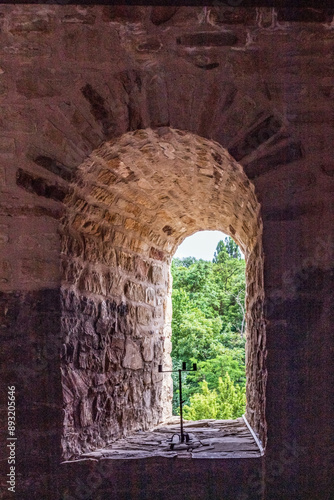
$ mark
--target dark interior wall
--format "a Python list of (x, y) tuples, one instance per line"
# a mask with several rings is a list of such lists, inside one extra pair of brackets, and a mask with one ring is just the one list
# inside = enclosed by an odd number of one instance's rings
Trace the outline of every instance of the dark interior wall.
[[(156, 498), (182, 498), (190, 482), (202, 471), (203, 489), (191, 487), (194, 498), (236, 498), (235, 489), (245, 498), (331, 500), (334, 494), (333, 478), (331, 408), (333, 397), (333, 191), (332, 64), (333, 32), (327, 17), (277, 15), (270, 9), (235, 9), (233, 19), (223, 9), (179, 8), (175, 12), (148, 8), (127, 10), (97, 7), (35, 5), (31, 6), (1, 6), (1, 54), (0, 97), (1, 101), (0, 182), (2, 196), (0, 204), (2, 315), (1, 371), (6, 384), (17, 384), (19, 486), (23, 491), (21, 498), (80, 498), (77, 482), (86, 481), (91, 464), (58, 467), (63, 416), (60, 392), (60, 310), (59, 219), (64, 213), (62, 205), (73, 170), (99, 145), (130, 130), (167, 125), (218, 141), (240, 163), (255, 186), (263, 221), (265, 316), (267, 336), (267, 386), (265, 396), (268, 439), (265, 458), (257, 463), (229, 461), (202, 466), (190, 463), (176, 466), (127, 463), (111, 467), (115, 480), (105, 480), (89, 494), (95, 498), (117, 497), (147, 498), (155, 492)], [(2, 434), (1, 449), (6, 459), (5, 430)], [(44, 352), (59, 338), (55, 352)], [(6, 401), (2, 399), (1, 416), (6, 415)], [(173, 479), (178, 489), (165, 488)], [(261, 355), (257, 366), (264, 366)]]
[(6, 474), (10, 471), (7, 460), (10, 455), (7, 425), (8, 414), (7, 409), (7, 387), (15, 386), (16, 405), (15, 409), (16, 423), (15, 440), (16, 478), (17, 490), (34, 495), (37, 485), (42, 485), (45, 490), (53, 480), (62, 457), (59, 437), (63, 427), (63, 402), (59, 358), (59, 348), (61, 340), (60, 295), (60, 288), (44, 288), (40, 290), (31, 291), (1, 292), (0, 305), (2, 314), (1, 333), (1, 378), (4, 396), (2, 399), (1, 412), (2, 423), (1, 428), (1, 459), (3, 475), (1, 485), (3, 498), (13, 498), (13, 493), (7, 491), (8, 486)]
[[(327, 215), (323, 213), (319, 216), (309, 217), (301, 223), (305, 228), (295, 238), (291, 238), (291, 225), (296, 222), (284, 222), (274, 237), (295, 239), (294, 244), (298, 245), (299, 238), (305, 238), (305, 232), (309, 234), (313, 230), (312, 252), (292, 264), (290, 255), (286, 254), (284, 258), (286, 268), (281, 280), (282, 294), (274, 289), (267, 299), (267, 347), (268, 384), (266, 404), (268, 433), (267, 460), (268, 467), (267, 482), (268, 494), (280, 498), (286, 498), (289, 493), (301, 498), (331, 498), (333, 494), (333, 434), (328, 419), (329, 406), (333, 400), (332, 347), (332, 337), (329, 331), (332, 319), (329, 304), (332, 300), (333, 280), (333, 270), (328, 258), (332, 259), (333, 248), (327, 234), (317, 238), (318, 231), (315, 227), (324, 229), (329, 228)], [(269, 225), (268, 232), (264, 234), (264, 240), (269, 245), (267, 238), (272, 239), (274, 236)], [(285, 456), (289, 448), (295, 458), (290, 462)], [(268, 261), (268, 278), (273, 268)]]

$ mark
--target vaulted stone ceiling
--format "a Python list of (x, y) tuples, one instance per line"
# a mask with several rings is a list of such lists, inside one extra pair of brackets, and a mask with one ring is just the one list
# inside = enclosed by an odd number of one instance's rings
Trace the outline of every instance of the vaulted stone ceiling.
[(187, 236), (199, 230), (209, 229), (227, 232), (238, 241), (245, 254), (247, 262), (247, 336), (248, 416), (265, 443), (265, 427), (264, 391), (266, 378), (265, 359), (265, 333), (262, 319), (263, 285), (262, 224), (259, 205), (252, 185), (237, 162), (218, 144), (190, 133), (160, 126), (157, 130), (143, 129), (125, 134), (118, 139), (105, 143), (91, 154), (78, 169), (68, 197), (64, 201), (67, 210), (62, 229), (63, 239), (63, 380), (65, 407), (64, 454), (71, 456), (141, 428), (150, 428), (171, 415), (171, 378), (157, 373), (158, 363), (171, 370), (171, 278), (169, 269), (172, 257), (179, 243)]

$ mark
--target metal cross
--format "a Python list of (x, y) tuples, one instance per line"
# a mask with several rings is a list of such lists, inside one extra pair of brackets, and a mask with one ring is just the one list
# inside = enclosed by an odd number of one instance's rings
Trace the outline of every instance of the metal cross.
[[(173, 372), (178, 372), (179, 374), (179, 395), (180, 417), (180, 425), (181, 429), (180, 440), (181, 443), (184, 443), (184, 441), (189, 442), (190, 439), (188, 433), (184, 433), (183, 430), (183, 405), (184, 401), (182, 399), (182, 382), (181, 373), (186, 371), (190, 372), (191, 371), (197, 371), (197, 364), (193, 362), (193, 366), (192, 370), (187, 370), (186, 366), (186, 362), (182, 362), (182, 369), (175, 370), (171, 370), (163, 371), (162, 369), (162, 365), (158, 365), (158, 371), (162, 373)], [(175, 443), (171, 442), (171, 449), (173, 449)], [(172, 441), (174, 436), (173, 434)]]

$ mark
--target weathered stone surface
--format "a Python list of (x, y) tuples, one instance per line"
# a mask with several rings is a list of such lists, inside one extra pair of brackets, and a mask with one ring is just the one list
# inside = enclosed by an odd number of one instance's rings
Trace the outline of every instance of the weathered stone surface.
[(12, 270), (11, 264), (8, 260), (4, 259), (5, 260), (1, 260), (0, 265), (0, 281), (3, 283), (7, 283), (10, 281), (12, 274), (13, 271)]
[(17, 174), (17, 185), (25, 189), (30, 192), (35, 193), (39, 196), (42, 196), (53, 199), (57, 201), (63, 201), (67, 193), (66, 187), (56, 184), (52, 184), (48, 182), (44, 179), (33, 175), (28, 172), (18, 169)]
[(150, 279), (151, 279), (153, 284), (155, 285), (162, 284), (164, 279), (163, 272), (163, 268), (159, 266), (152, 266), (150, 270)]
[(138, 302), (143, 302), (145, 301), (145, 297), (146, 295), (144, 287), (140, 284), (132, 282), (128, 282), (125, 286), (124, 291), (126, 296), (131, 300)]
[[(170, 370), (172, 308), (169, 269), (170, 259), (180, 239), (198, 229), (210, 227), (214, 229), (227, 224), (226, 230), (236, 237), (249, 253), (249, 273), (261, 275), (261, 250), (256, 245), (261, 233), (254, 190), (240, 168), (226, 151), (211, 142), (189, 133), (165, 128), (154, 131), (150, 129), (128, 134), (99, 148), (81, 167), (67, 197), (68, 215), (63, 225), (64, 253), (64, 285), (76, 287), (78, 296), (88, 293), (96, 298), (84, 303), (84, 318), (72, 325), (66, 318), (64, 334), (71, 337), (70, 357), (64, 362), (74, 366), (71, 370), (78, 371), (87, 384), (98, 385), (100, 397), (113, 398), (116, 407), (107, 414), (103, 409), (97, 425), (90, 414), (93, 403), (93, 395), (82, 398), (80, 409), (67, 407), (67, 420), (77, 422), (78, 435), (66, 450), (84, 448), (84, 428), (89, 427), (93, 440), (109, 421), (115, 421), (114, 438), (129, 429), (144, 428), (170, 414), (172, 396), (170, 378), (157, 376), (157, 364), (162, 364)], [(254, 377), (250, 377), (249, 386), (253, 394), (248, 408), (257, 408), (262, 416), (265, 408), (259, 406), (256, 394), (263, 391), (263, 386), (259, 388)], [(258, 331), (261, 317), (261, 299), (257, 298), (257, 309), (249, 309), (250, 331)], [(126, 309), (123, 315), (118, 306), (108, 313), (105, 300), (111, 293), (114, 298), (126, 297)], [(197, 185), (197, 202), (193, 202), (177, 179), (182, 171), (189, 186)], [(140, 388), (144, 383), (141, 370), (144, 365), (154, 383), (154, 394), (147, 389), (144, 396)], [(259, 367), (264, 372), (265, 341), (255, 349)], [(92, 368), (109, 374), (114, 372), (112, 379), (102, 377), (92, 378)], [(215, 189), (216, 182), (220, 183), (220, 188), (209, 201), (205, 194), (207, 189)], [(247, 219), (244, 205), (233, 202), (236, 192), (241, 199), (247, 199)], [(248, 289), (249, 296), (254, 299), (261, 289), (250, 285)], [(120, 413), (122, 397), (126, 398), (128, 411), (126, 416)], [(251, 415), (252, 421), (261, 429), (263, 417)], [(87, 320), (87, 306), (94, 309), (94, 320)], [(164, 166), (164, 178), (158, 174), (156, 167), (162, 161)], [(208, 215), (202, 210), (205, 198), (209, 204)], [(138, 173), (145, 169), (145, 178), (140, 181)], [(138, 408), (143, 408), (142, 414), (133, 420)], [(220, 214), (217, 220), (217, 210), (223, 204), (225, 208)], [(125, 85), (132, 85), (132, 77), (124, 80)], [(117, 393), (111, 392), (112, 383), (116, 383)], [(137, 153), (138, 145), (147, 163)], [(112, 436), (110, 428), (102, 432)], [(69, 304), (68, 311), (76, 310)], [(123, 373), (123, 382), (117, 381)], [(147, 245), (147, 240), (156, 246)]]
[(141, 52), (158, 52), (162, 47), (161, 41), (157, 38), (149, 38), (144, 42), (140, 43), (137, 47), (137, 50)]
[(153, 24), (158, 25), (162, 24), (170, 20), (178, 10), (178, 7), (169, 6), (163, 7), (165, 6), (160, 6), (156, 7), (152, 7), (150, 18)]
[(143, 362), (140, 350), (137, 344), (129, 339), (128, 339), (126, 343), (125, 350), (125, 356), (123, 360), (123, 367), (125, 368), (129, 368), (135, 370), (141, 369), (143, 366)]
[(209, 18), (211, 23), (220, 25), (241, 24), (246, 25), (250, 24), (254, 24), (256, 19), (256, 9), (248, 7), (248, 8), (241, 6), (240, 7), (236, 5), (237, 6), (225, 7), (214, 7), (210, 9)]
[(279, 149), (275, 152), (259, 158), (248, 163), (246, 167), (247, 175), (252, 179), (257, 176), (272, 170), (282, 165), (288, 164), (295, 161), (300, 160), (303, 156), (303, 152), (301, 144), (299, 143), (290, 142), (290, 143), (284, 145)]
[(13, 138), (9, 137), (1, 137), (0, 142), (0, 155), (4, 155), (11, 154), (15, 153), (15, 142)]
[(50, 72), (46, 77), (46, 74), (36, 76), (36, 74), (28, 71), (22, 74), (20, 79), (17, 82), (17, 92), (22, 95), (29, 99), (48, 97), (52, 97), (58, 95), (60, 91), (54, 86), (54, 82), (52, 78), (52, 74)]
[(151, 310), (145, 307), (138, 306), (137, 309), (137, 319), (139, 324), (148, 326), (150, 323), (152, 317), (152, 313)]
[(228, 46), (235, 45), (238, 40), (237, 36), (231, 31), (226, 31), (218, 33), (210, 32), (203, 32), (194, 34), (184, 35), (177, 39), (177, 43), (180, 45), (184, 45), (190, 47), (201, 47)]
[(231, 148), (230, 149), (230, 154), (238, 161), (249, 154), (256, 149), (262, 144), (278, 133), (281, 128), (282, 124), (279, 119), (273, 116), (270, 116), (258, 124), (238, 143)]
[(143, 15), (146, 11), (144, 9), (139, 7), (133, 6), (118, 5), (116, 6), (109, 6), (103, 8), (103, 21), (115, 22), (130, 23), (135, 23), (139, 22), (143, 20)]
[(279, 8), (278, 11), (278, 21), (285, 22), (297, 22), (308, 23), (310, 22), (329, 23), (332, 21), (334, 13), (334, 9), (314, 8)]
[(72, 176), (72, 172), (70, 168), (58, 162), (58, 161), (47, 156), (41, 155), (37, 155), (33, 160), (36, 164), (41, 166), (46, 169), (58, 175), (64, 179), (68, 181), (71, 180)]
[[(286, 500), (287, 495), (298, 500), (333, 497), (332, 441), (333, 337), (332, 271), (333, 253), (333, 119), (333, 47), (332, 10), (319, 5), (305, 10), (219, 6), (166, 8), (111, 6), (55, 5), (2, 5), (0, 9), (1, 51), (0, 85), (1, 105), (0, 178), (1, 200), (1, 287), (8, 292), (1, 303), (1, 380), (20, 388), (18, 455), (22, 498), (83, 497), (100, 498), (177, 496), (204, 500), (212, 497)], [(170, 323), (168, 269), (173, 252), (182, 239), (198, 229), (226, 229), (244, 248), (247, 259), (247, 322), (249, 333), (247, 344), (247, 414), (255, 430), (268, 442), (264, 460), (215, 460), (209, 466), (184, 464), (176, 468), (157, 458), (140, 472), (137, 464), (111, 467), (99, 487), (91, 483), (95, 463), (67, 465), (59, 471), (61, 432), (63, 456), (74, 456), (126, 434), (155, 425), (171, 405), (170, 379), (157, 372), (158, 363), (170, 368)], [(128, 339), (137, 344), (143, 358), (143, 370), (122, 367)], [(256, 140), (257, 126), (271, 116), (279, 117), (281, 128), (266, 140)], [(56, 184), (63, 186), (71, 180), (75, 194), (70, 190), (66, 202), (40, 194)], [(17, 168), (48, 185), (27, 191), (16, 183)], [(127, 282), (143, 286), (142, 302), (135, 301), (124, 293)], [(236, 157), (242, 145), (251, 146), (240, 167), (225, 152), (236, 146)], [(60, 224), (63, 238), (64, 268), (59, 265), (59, 244), (47, 234), (57, 235)], [(147, 326), (138, 324), (137, 306), (153, 310)], [(166, 282), (153, 283), (149, 270), (160, 265)], [(63, 396), (61, 396), (59, 354), (62, 345)], [(155, 341), (152, 361), (150, 347), (142, 344), (151, 335)], [(117, 261), (119, 250), (130, 257)], [(59, 305), (61, 271), (63, 304)], [(267, 308), (263, 318), (261, 310), (264, 298)], [(260, 242), (263, 217), (263, 250)], [(164, 125), (153, 133), (150, 127)], [(322, 436), (314, 446), (320, 428)]]
[[(84, 453), (82, 457), (101, 459), (117, 460), (122, 459), (141, 459), (162, 456), (172, 458), (227, 458), (229, 452), (233, 458), (251, 458), (260, 457), (262, 453), (242, 418), (233, 421), (227, 420), (202, 420), (190, 422), (184, 420), (184, 431), (188, 433), (190, 441), (186, 443), (179, 443), (179, 418), (174, 417), (149, 432), (143, 432), (139, 435), (115, 441), (112, 445), (92, 452)], [(150, 406), (150, 391), (144, 391), (143, 397), (146, 407)], [(173, 448), (170, 446), (173, 441)]]
[(154, 352), (154, 338), (151, 336), (147, 337), (145, 337), (142, 346), (142, 353), (144, 361), (148, 362), (153, 360)]
[(9, 226), (6, 224), (0, 224), (0, 245), (6, 244), (9, 240)]

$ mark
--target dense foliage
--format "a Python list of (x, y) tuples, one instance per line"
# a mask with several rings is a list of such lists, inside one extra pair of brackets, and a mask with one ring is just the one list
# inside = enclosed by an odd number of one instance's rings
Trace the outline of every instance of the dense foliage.
[[(180, 369), (182, 361), (186, 361), (189, 368), (194, 361), (198, 363), (198, 371), (183, 375), (183, 398), (185, 402), (185, 417), (189, 419), (212, 418), (235, 418), (243, 414), (245, 407), (245, 339), (244, 335), (245, 263), (235, 242), (230, 238), (226, 238), (218, 243), (212, 262), (196, 259), (192, 257), (181, 259), (173, 259), (172, 265), (173, 287), (172, 299), (173, 303), (172, 338), (173, 349), (172, 354), (174, 369)], [(178, 414), (178, 377), (173, 375), (174, 389), (173, 411)]]
[(184, 417), (189, 420), (197, 420), (205, 418), (226, 419), (236, 418), (242, 415), (244, 412), (246, 401), (244, 388), (237, 385), (234, 385), (227, 372), (224, 378), (219, 377), (217, 389), (209, 390), (207, 381), (203, 380), (201, 387), (201, 393), (196, 393), (190, 397), (190, 405), (184, 405)]

